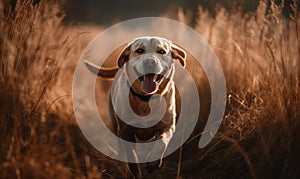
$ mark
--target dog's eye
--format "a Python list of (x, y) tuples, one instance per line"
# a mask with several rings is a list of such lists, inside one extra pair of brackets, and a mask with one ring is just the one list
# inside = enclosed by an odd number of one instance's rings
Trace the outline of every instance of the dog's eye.
[(135, 51), (135, 52), (139, 54), (145, 53), (144, 52), (145, 50), (141, 48), (140, 48)]
[(162, 49), (157, 52), (160, 54), (166, 54), (166, 51)]

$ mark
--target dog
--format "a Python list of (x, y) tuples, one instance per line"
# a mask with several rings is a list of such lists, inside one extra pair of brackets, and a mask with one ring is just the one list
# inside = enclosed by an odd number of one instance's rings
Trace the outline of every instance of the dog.
[[(117, 60), (118, 67), (107, 69), (97, 66), (85, 60), (85, 63), (89, 70), (93, 72), (97, 72), (98, 76), (106, 78), (113, 78), (120, 69), (122, 69), (121, 73), (118, 79), (115, 79), (115, 84), (111, 90), (109, 100), (109, 109), (111, 117), (116, 123), (116, 132), (119, 137), (125, 140), (133, 142), (147, 142), (161, 139), (164, 143), (165, 147), (161, 153), (161, 159), (158, 166), (160, 166), (165, 151), (175, 131), (175, 126), (178, 115), (177, 117), (176, 103), (177, 104), (175, 95), (176, 91), (175, 85), (173, 79), (175, 72), (175, 66), (176, 60), (182, 67), (186, 67), (186, 52), (181, 48), (165, 38), (157, 37), (140, 37), (129, 43), (122, 51)], [(153, 126), (148, 128), (139, 128), (130, 125), (121, 120), (112, 104), (122, 105), (121, 101), (125, 98), (129, 99), (130, 106), (135, 113), (140, 116), (148, 116), (151, 110), (149, 104), (150, 98), (155, 95), (158, 95), (164, 97), (166, 101), (167, 109), (161, 120)], [(136, 164), (129, 164), (129, 167), (135, 177), (138, 178), (143, 177), (137, 160)], [(126, 88), (130, 88), (129, 93), (129, 98), (124, 92)], [(140, 121), (142, 124), (144, 121)]]

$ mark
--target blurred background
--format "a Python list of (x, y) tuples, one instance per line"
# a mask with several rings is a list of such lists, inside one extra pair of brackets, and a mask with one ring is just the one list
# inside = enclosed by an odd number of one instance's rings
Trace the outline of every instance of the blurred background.
[[(133, 0), (129, 1), (117, 0), (102, 1), (84, 0), (77, 0), (76, 2), (68, 0), (64, 6), (67, 15), (65, 21), (72, 23), (90, 23), (111, 25), (113, 23), (133, 18), (153, 16), (161, 16), (176, 19), (178, 10), (181, 9), (186, 14), (192, 18), (192, 22), (188, 25), (195, 25), (198, 14), (199, 5), (212, 16), (215, 16), (220, 9), (224, 8), (229, 11), (238, 11), (243, 14), (248, 13), (254, 13), (259, 5), (259, 0), (187, 0), (153, 0), (149, 1), (145, 0)], [(279, 4), (284, 3), (283, 13), (288, 16), (292, 12), (290, 6), (293, 0), (287, 0), (283, 2), (283, 0), (274, 0), (275, 4)], [(269, 0), (264, 1), (270, 6), (272, 2)], [(265, 10), (269, 11), (269, 8)]]

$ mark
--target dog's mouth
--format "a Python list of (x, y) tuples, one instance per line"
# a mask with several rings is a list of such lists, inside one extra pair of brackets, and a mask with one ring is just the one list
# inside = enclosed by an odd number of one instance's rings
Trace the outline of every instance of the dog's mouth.
[(159, 84), (161, 80), (163, 77), (163, 75), (151, 73), (149, 74), (140, 75), (140, 77), (138, 78), (141, 84), (141, 86), (142, 90), (146, 92), (147, 93), (151, 93), (149, 94), (156, 92), (158, 90)]

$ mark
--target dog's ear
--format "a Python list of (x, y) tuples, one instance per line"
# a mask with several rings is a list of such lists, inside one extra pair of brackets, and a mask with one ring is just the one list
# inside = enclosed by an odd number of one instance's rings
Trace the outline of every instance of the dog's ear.
[(130, 51), (130, 49), (131, 45), (130, 44), (126, 46), (122, 51), (118, 58), (118, 65), (120, 69), (129, 59)]
[(171, 44), (172, 51), (171, 54), (173, 58), (174, 59), (175, 59), (179, 60), (180, 64), (184, 67), (186, 66), (186, 52), (181, 48), (174, 44)]

